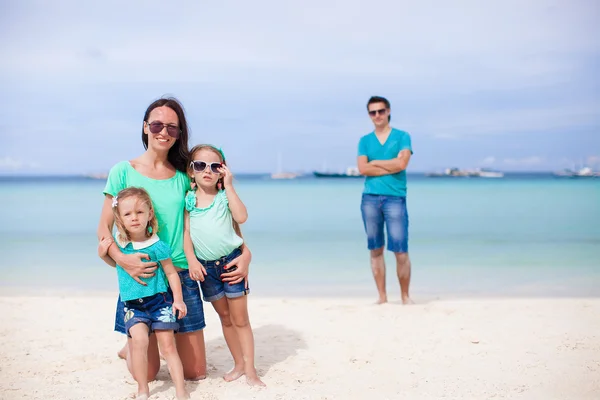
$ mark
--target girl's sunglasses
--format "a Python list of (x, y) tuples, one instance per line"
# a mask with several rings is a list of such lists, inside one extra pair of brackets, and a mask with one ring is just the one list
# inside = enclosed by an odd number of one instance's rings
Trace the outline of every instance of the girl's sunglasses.
[(211, 172), (216, 174), (220, 173), (219, 169), (222, 167), (222, 163), (217, 162), (209, 163), (204, 162), (204, 161), (197, 160), (191, 162), (190, 165), (195, 172), (204, 172), (207, 167), (209, 167)]
[(181, 131), (178, 126), (172, 125), (166, 125), (159, 121), (154, 121), (148, 124), (149, 129), (152, 134), (158, 134), (162, 132), (162, 130), (166, 127), (167, 134), (172, 137), (176, 139), (178, 139)]

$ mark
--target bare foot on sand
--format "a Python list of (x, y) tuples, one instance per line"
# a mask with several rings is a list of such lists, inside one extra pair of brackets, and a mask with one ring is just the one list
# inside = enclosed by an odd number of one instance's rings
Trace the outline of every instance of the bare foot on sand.
[(190, 395), (187, 391), (182, 394), (179, 394), (174, 397), (174, 400), (186, 400), (190, 399)]
[(410, 297), (402, 295), (402, 301), (403, 305), (410, 305), (415, 303), (410, 299)]
[(223, 378), (226, 382), (230, 382), (234, 381), (238, 379), (242, 376), (244, 375), (244, 366), (234, 366), (234, 368), (223, 376)]
[(148, 394), (133, 393), (127, 398), (138, 400), (148, 400), (149, 396)]
[(255, 374), (251, 375), (247, 375), (246, 380), (249, 386), (250, 385), (251, 386), (266, 387), (266, 384), (260, 380), (260, 378)]
[(375, 304), (383, 304), (388, 302), (387, 297), (380, 297), (376, 302)]
[(118, 352), (118, 357), (122, 359), (126, 360), (127, 354), (127, 344), (125, 344)]

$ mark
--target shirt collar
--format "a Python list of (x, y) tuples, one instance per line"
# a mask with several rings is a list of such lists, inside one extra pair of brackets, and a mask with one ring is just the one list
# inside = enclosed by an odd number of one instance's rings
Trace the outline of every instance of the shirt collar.
[(138, 250), (146, 248), (156, 243), (160, 240), (158, 236), (154, 234), (149, 238), (147, 240), (138, 242), (134, 241), (130, 241), (125, 238), (122, 238), (119, 232), (117, 232), (115, 237), (118, 244), (124, 249), (130, 242), (132, 245), (133, 249)]

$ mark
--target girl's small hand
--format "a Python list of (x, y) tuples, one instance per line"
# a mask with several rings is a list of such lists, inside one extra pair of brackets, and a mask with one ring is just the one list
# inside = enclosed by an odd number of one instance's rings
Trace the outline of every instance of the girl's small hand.
[(112, 238), (106, 238), (101, 241), (100, 242), (98, 246), (98, 254), (100, 258), (107, 256), (109, 247), (110, 247), (113, 242)]
[(203, 265), (198, 261), (193, 261), (187, 264), (189, 264), (189, 272), (190, 276), (193, 280), (202, 282), (204, 281), (204, 277), (207, 273)]
[[(180, 319), (184, 317), (187, 313), (187, 309), (186, 304), (182, 301), (174, 301), (172, 306), (173, 312), (177, 319)], [(179, 313), (176, 312), (179, 311)]]
[(223, 180), (224, 186), (231, 186), (233, 182), (233, 175), (226, 165), (222, 163), (222, 167), (219, 170), (222, 176), (223, 176)]

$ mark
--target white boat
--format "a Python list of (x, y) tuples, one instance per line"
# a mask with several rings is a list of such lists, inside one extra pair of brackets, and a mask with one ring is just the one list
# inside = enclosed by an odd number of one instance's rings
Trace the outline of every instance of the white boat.
[(577, 178), (591, 178), (600, 177), (600, 172), (595, 172), (592, 168), (588, 167), (584, 167), (578, 170), (565, 169), (554, 173), (554, 176), (560, 177)]
[(475, 171), (476, 175), (477, 176), (483, 178), (502, 178), (504, 177), (504, 173), (498, 171), (494, 171), (486, 169), (480, 169)]
[(430, 177), (470, 177), (493, 178), (504, 178), (504, 173), (497, 171), (493, 171), (488, 169), (482, 168), (471, 170), (462, 170), (458, 168), (454, 167), (455, 168), (447, 168), (444, 172), (440, 173), (426, 173), (425, 176)]
[(357, 167), (348, 167), (345, 172), (334, 173), (330, 172), (318, 171), (314, 171), (313, 174), (315, 177), (322, 178), (361, 178), (362, 176), (359, 171)]
[(298, 175), (298, 174), (290, 172), (278, 172), (280, 173), (275, 173), (271, 174), (271, 179), (293, 179), (299, 176)]
[(277, 172), (271, 174), (271, 179), (293, 179), (299, 176), (299, 174), (291, 172), (285, 172), (283, 171), (282, 160), (282, 155), (280, 151), (278, 154), (278, 163)]

